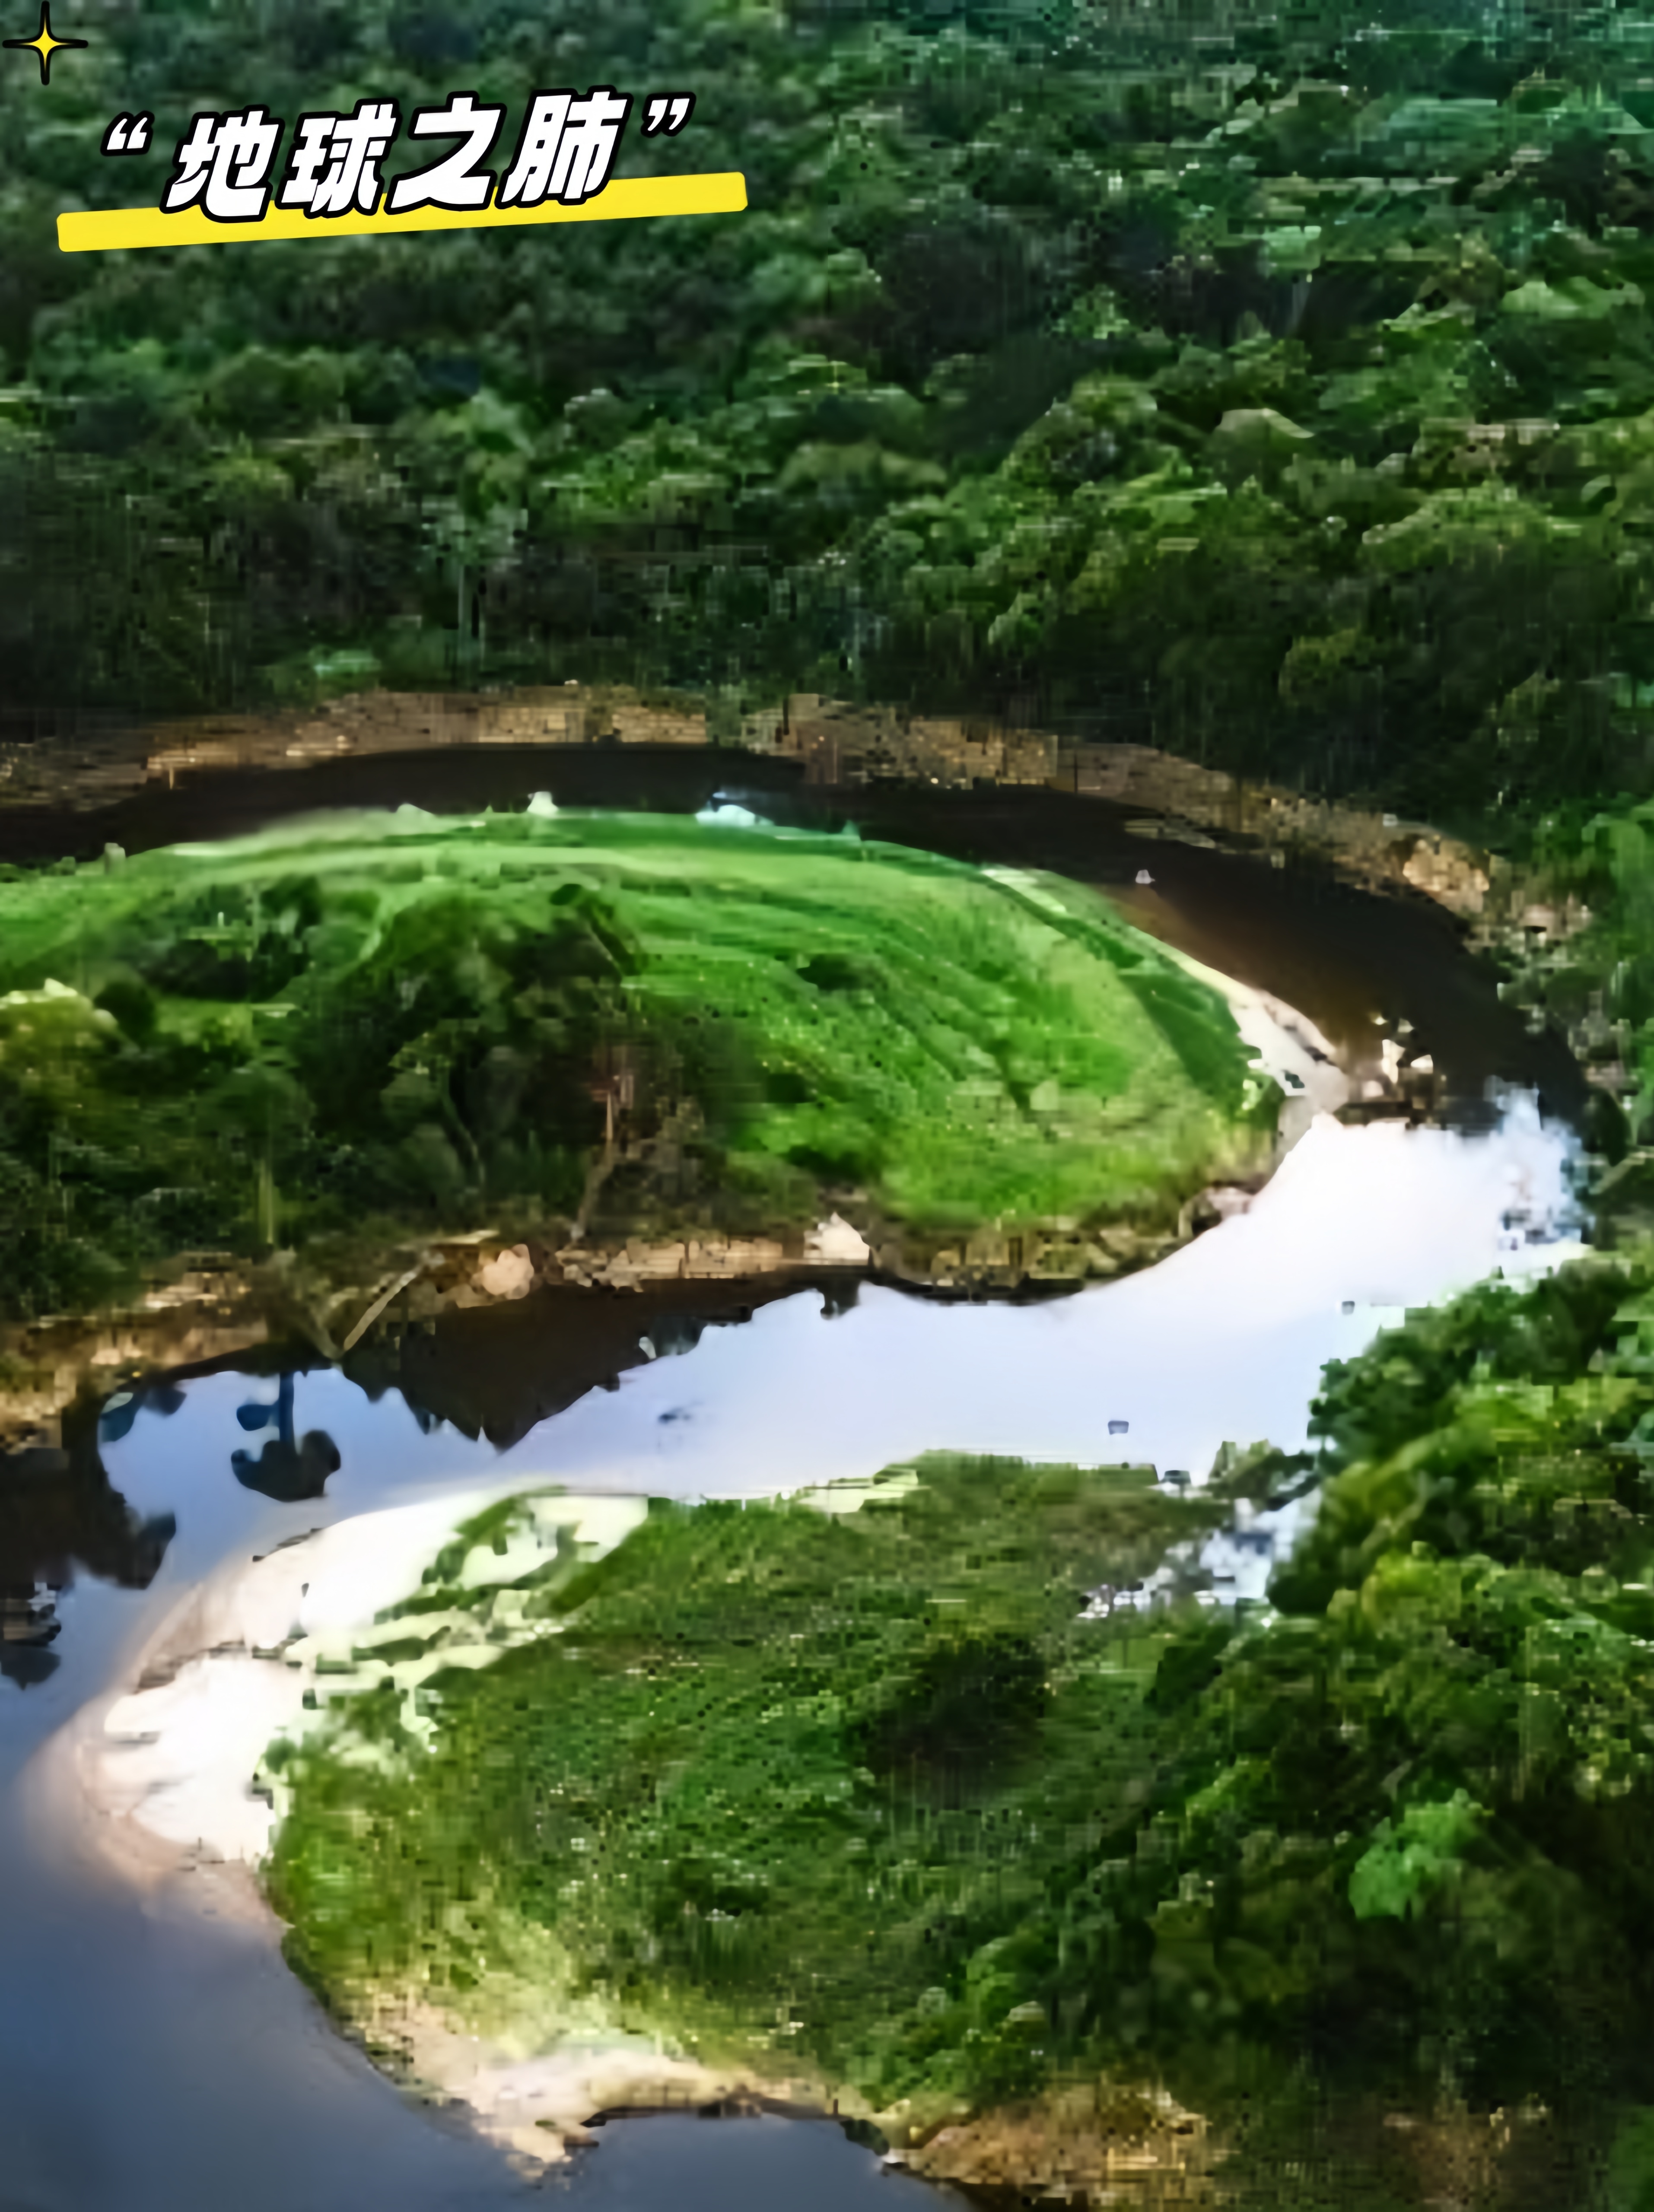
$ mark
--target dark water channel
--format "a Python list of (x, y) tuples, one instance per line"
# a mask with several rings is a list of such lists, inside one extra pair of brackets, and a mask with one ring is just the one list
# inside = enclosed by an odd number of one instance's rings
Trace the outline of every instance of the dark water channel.
[[(1128, 1410), (1133, 1456), (1189, 1465), (1210, 1437), (1288, 1425), (1329, 1350), (1355, 1350), (1383, 1300), (1411, 1295), (1406, 1268), (1327, 1280), (1335, 1329), (1255, 1316), (1225, 1344), (1200, 1334), (1157, 1367), (1132, 1346), (1169, 1342), (1197, 1246), (1146, 1279), (1037, 1310), (944, 1309), (879, 1290), (825, 1331), (842, 1286), (676, 1285), (659, 1293), (547, 1292), (502, 1310), (459, 1314), (394, 1352), (365, 1347), (344, 1376), (274, 1360), (179, 1377), (71, 1427), (64, 1453), (0, 1463), (0, 2212), (485, 2212), (541, 2200), (489, 2147), (406, 2102), (333, 2034), (258, 1931), (210, 1916), (175, 1893), (150, 1900), (52, 1842), (31, 1816), (27, 1762), (66, 1721), (115, 1682), (160, 1618), (227, 1556), (263, 1552), (319, 1523), (456, 1485), (511, 1475), (678, 1491), (792, 1486), (866, 1450), (877, 1465), (928, 1444), (1085, 1456), (1051, 1408), (1067, 1400), (1082, 1437)], [(1225, 853), (1130, 836), (1122, 809), (1039, 792), (939, 796), (806, 792), (774, 778), (766, 792), (724, 790), (777, 819), (816, 820), (999, 864), (1048, 866), (1122, 893), (1136, 918), (1208, 963), (1303, 1008), (1340, 1047), (1356, 1048), (1378, 1015), (1408, 1022), (1472, 1121), (1491, 1080), (1534, 1090), (1553, 1115), (1577, 1112), (1584, 1087), (1560, 1040), (1529, 1037), (1437, 914)], [(652, 764), (557, 750), (544, 763), (513, 757), (378, 759), (290, 775), (227, 779), (27, 831), (64, 850), (219, 836), (320, 804), (519, 805), (537, 783), (568, 803), (700, 805), (720, 787), (706, 757)], [(827, 2123), (681, 2118), (620, 2121), (550, 2189), (578, 2206), (697, 2212), (699, 2207), (924, 2208), (950, 2200), (892, 2173)], [(57, 1639), (30, 1640), (27, 1611), (42, 1584), (64, 1583)], [(829, 1416), (860, 1375), (876, 1413), (861, 1429)], [(1174, 1399), (1180, 1358), (1214, 1406), (1207, 1425)], [(936, 1432), (949, 1406), (962, 1430)]]

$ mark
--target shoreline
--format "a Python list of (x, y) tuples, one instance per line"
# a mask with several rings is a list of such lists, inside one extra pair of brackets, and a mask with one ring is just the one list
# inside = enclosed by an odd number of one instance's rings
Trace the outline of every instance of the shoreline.
[(966, 1237), (930, 1237), (923, 1255), (845, 1197), (859, 1224), (834, 1209), (808, 1231), (739, 1236), (708, 1228), (587, 1243), (557, 1224), (522, 1232), (488, 1229), (392, 1242), (328, 1273), (286, 1253), (258, 1264), (201, 1254), (125, 1310), (0, 1326), (0, 1456), (28, 1455), (41, 1472), (52, 1472), (64, 1452), (63, 1416), (89, 1388), (129, 1388), (167, 1373), (200, 1370), (283, 1341), (306, 1343), (336, 1364), (374, 1330), (421, 1327), (451, 1311), (508, 1304), (548, 1285), (639, 1291), (674, 1282), (867, 1281), (942, 1298), (1056, 1297), (1156, 1264), (1213, 1223), (1244, 1211), (1320, 1113), (1336, 1113), (1359, 1097), (1403, 1099), (1402, 1087), (1357, 1081), (1309, 1017), (1164, 945), (1167, 957), (1225, 997), (1256, 1069), (1277, 1082), (1283, 1093), (1273, 1153), (1263, 1173), (1237, 1182), (1211, 1184), (1185, 1199), (1174, 1226), (1155, 1232), (1123, 1220), (1089, 1235), (1059, 1229), (1013, 1239), (988, 1224)]
[(704, 702), (653, 703), (627, 686), (569, 681), (562, 685), (430, 694), (380, 690), (344, 693), (307, 705), (90, 727), (50, 757), (0, 744), (0, 817), (42, 822), (76, 816), (120, 832), (125, 814), (166, 794), (210, 795), (216, 783), (253, 775), (274, 780), (382, 759), (461, 755), (490, 769), (500, 757), (532, 755), (574, 769), (610, 747), (671, 766), (672, 782), (711, 793), (719, 782), (759, 782), (784, 799), (794, 788), (870, 789), (907, 781), (919, 787), (1044, 789), (1110, 800), (1149, 816), (1138, 835), (1225, 844), (1281, 860), (1299, 854), (1331, 865), (1348, 880), (1390, 896), (1417, 896), (1473, 924), (1516, 896), (1508, 862), (1427, 824), (1201, 766), (1189, 758), (1142, 744), (1085, 741), (973, 717), (935, 716), (801, 693), (746, 718), (738, 744), (708, 744)]
[[(279, 1950), (284, 1931), (257, 1874), (277, 1814), (256, 1778), (271, 1742), (302, 1725), (307, 1709), (389, 1674), (405, 1688), (441, 1667), (489, 1663), (514, 1640), (490, 1628), (413, 1663), (350, 1662), (372, 1643), (376, 1613), (418, 1590), (422, 1571), (456, 1527), (500, 1498), (535, 1495), (544, 1509), (502, 1557), (479, 1544), (466, 1560), (465, 1582), (505, 1583), (538, 1556), (556, 1558), (557, 1530), (572, 1532), (589, 1557), (599, 1557), (645, 1517), (648, 1500), (633, 1495), (526, 1490), (520, 1474), (336, 1521), (252, 1559), (232, 1558), (185, 1593), (127, 1659), (118, 1683), (82, 1706), (39, 1751), (24, 1774), (25, 1812), (38, 1844), (100, 1878), (136, 1889), (149, 1913), (216, 1917)], [(588, 2012), (550, 2050), (528, 2054), (455, 2028), (432, 2006), (399, 2000), (376, 2012), (368, 2030), (326, 2021), (416, 2100), (449, 2106), (527, 2174), (561, 2164), (607, 2117), (749, 2104), (802, 2118), (865, 2119), (812, 2077), (681, 2057), (661, 2041)]]

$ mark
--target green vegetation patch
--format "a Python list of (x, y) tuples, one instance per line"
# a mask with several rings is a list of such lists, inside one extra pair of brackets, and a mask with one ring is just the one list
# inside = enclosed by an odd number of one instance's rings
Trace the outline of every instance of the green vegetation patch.
[(823, 836), (726, 830), (667, 817), (502, 816), (441, 820), (410, 811), (332, 817), (216, 848), (179, 848), (104, 868), (0, 881), (0, 1218), (11, 1257), (0, 1313), (78, 1307), (181, 1249), (257, 1251), (372, 1226), (466, 1229), (488, 1218), (773, 1228), (816, 1218), (825, 1192), (859, 1191), (879, 1214), (937, 1232), (1174, 1221), (1180, 1200), (1213, 1176), (1255, 1164), (1270, 1108), (1222, 1001), (1074, 885), (1030, 890), (921, 854)]
[[(1168, 1494), (1146, 1468), (1080, 1469), (932, 1455), (865, 1489), (783, 1503), (660, 1507), (597, 1564), (562, 1557), (511, 1585), (518, 1646), (482, 1670), (428, 1673), (410, 1701), (395, 1685), (335, 1703), (301, 1746), (277, 1746), (268, 1765), (289, 1807), (268, 1873), (295, 1966), (344, 2017), (364, 2022), (394, 1996), (431, 2001), (460, 2021), (526, 2044), (593, 2015), (663, 2033), (702, 2056), (813, 2070), (877, 2108), (927, 2092), (980, 2102), (1038, 2081), (1050, 2045), (1037, 1956), (1021, 1940), (1067, 1865), (1121, 1823), (1144, 1769), (1147, 1639), (1083, 1613), (1097, 1585), (1136, 1581), (1224, 1516), (1225, 1504)], [(501, 1595), (465, 1586), (463, 1562), (477, 1545), (506, 1540), (514, 1506), (466, 1530), (380, 1633), (499, 1607)]]

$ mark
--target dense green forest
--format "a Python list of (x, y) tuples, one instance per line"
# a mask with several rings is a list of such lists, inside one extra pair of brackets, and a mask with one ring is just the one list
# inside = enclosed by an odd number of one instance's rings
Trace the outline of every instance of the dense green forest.
[[(12, 706), (155, 711), (303, 696), (319, 686), (610, 676), (711, 696), (727, 718), (793, 685), (1016, 714), (1471, 823), (1654, 782), (1647, 490), (1654, 446), (1654, 21), (1618, 6), (1180, 5), (683, 1), (643, 7), (256, 4), (109, 13), (41, 88), (29, 63), (0, 76), (0, 188), (9, 229), (0, 293), (0, 667)], [(749, 212), (711, 218), (104, 256), (61, 256), (52, 227), (60, 209), (159, 201), (171, 148), (195, 111), (264, 102), (278, 116), (383, 94), (410, 107), (463, 86), (507, 102), (509, 131), (535, 85), (693, 88), (695, 118), (678, 138), (646, 143), (631, 125), (618, 171), (743, 169)], [(148, 158), (103, 159), (98, 139), (116, 111), (155, 112)]]

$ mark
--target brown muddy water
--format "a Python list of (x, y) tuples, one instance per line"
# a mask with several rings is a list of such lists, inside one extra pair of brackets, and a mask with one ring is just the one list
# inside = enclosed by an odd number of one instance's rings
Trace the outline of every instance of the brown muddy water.
[[(884, 1287), (825, 1293), (780, 1284), (539, 1293), (502, 1310), (451, 1315), (429, 1338), (335, 1369), (230, 1370), (169, 1377), (82, 1422), (61, 1462), (0, 1464), (0, 1594), (7, 1597), (0, 1742), (0, 2212), (490, 2212), (528, 2203), (531, 2187), (465, 2129), (409, 2103), (337, 2039), (259, 1929), (192, 1895), (187, 1878), (145, 1893), (100, 1864), (72, 1824), (42, 1814), (38, 1755), (64, 1726), (120, 1685), (155, 1626), (212, 1571), (373, 1508), (508, 1480), (672, 1495), (762, 1494), (873, 1469), (932, 1446), (1097, 1461), (1122, 1455), (1200, 1474), (1225, 1437), (1296, 1444), (1322, 1362), (1355, 1352), (1389, 1316), (1499, 1265), (1542, 1260), (1568, 1226), (1567, 1127), (1584, 1087), (1560, 1040), (1529, 1037), (1438, 912), (1212, 848), (1138, 836), (1106, 802), (1030, 791), (937, 795), (734, 787), (729, 760), (645, 761), (511, 748), (511, 757), (380, 758), (322, 771), (222, 780), (29, 829), (35, 853), (216, 837), (325, 804), (509, 805), (549, 787), (562, 803), (701, 805), (716, 793), (777, 820), (838, 826), (1000, 865), (1049, 866), (1109, 890), (1134, 920), (1209, 964), (1303, 1009), (1354, 1064), (1402, 1022), (1443, 1073), (1451, 1128), (1317, 1127), (1252, 1207), (1146, 1273), (1040, 1306), (943, 1305)], [(830, 2124), (766, 2118), (623, 2119), (534, 2200), (657, 2212), (937, 2207), (946, 2195), (890, 2172)], [(326, 1436), (337, 1464), (289, 1503), (245, 1480), (247, 1450), (282, 1425)], [(1206, 1561), (1219, 1589), (1257, 1587), (1282, 1530), (1237, 1529)], [(62, 1583), (57, 1639), (29, 1641), (26, 1606)], [(24, 835), (0, 816), (0, 858)]]

